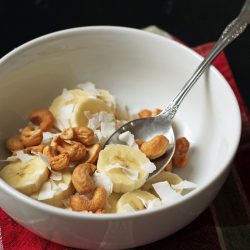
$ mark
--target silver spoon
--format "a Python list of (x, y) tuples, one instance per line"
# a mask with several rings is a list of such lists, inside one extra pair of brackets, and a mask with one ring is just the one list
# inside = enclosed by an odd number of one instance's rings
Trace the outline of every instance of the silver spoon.
[(171, 124), (174, 117), (182, 101), (187, 94), (210, 64), (224, 48), (240, 35), (245, 29), (250, 22), (250, 0), (246, 0), (246, 1), (238, 17), (233, 20), (225, 29), (217, 42), (208, 55), (203, 60), (189, 80), (184, 86), (181, 90), (161, 113), (154, 117), (146, 118), (142, 118), (131, 121), (127, 123), (114, 132), (111, 136), (106, 142), (104, 146), (111, 144), (122, 144), (118, 137), (122, 133), (126, 131), (130, 131), (135, 137), (146, 141), (156, 135), (160, 134), (164, 135), (168, 138), (169, 142), (169, 147), (167, 151), (164, 155), (157, 159), (153, 161), (156, 166), (156, 170), (149, 175), (148, 179), (150, 179), (159, 173), (169, 162), (173, 155), (175, 148), (175, 138), (173, 130)]

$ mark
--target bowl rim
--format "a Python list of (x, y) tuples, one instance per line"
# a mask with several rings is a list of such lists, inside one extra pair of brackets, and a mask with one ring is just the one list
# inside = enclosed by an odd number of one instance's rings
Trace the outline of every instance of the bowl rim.
[[(223, 162), (220, 172), (212, 179), (207, 180), (200, 186), (187, 194), (179, 201), (177, 201), (169, 205), (162, 205), (161, 207), (153, 209), (149, 209), (123, 214), (97, 214), (81, 213), (56, 207), (37, 201), (28, 196), (21, 193), (10, 186), (1, 179), (0, 180), (0, 188), (13, 197), (19, 202), (20, 201), (29, 205), (38, 210), (42, 210), (47, 213), (79, 219), (90, 220), (112, 220), (129, 219), (157, 213), (169, 208), (175, 208), (176, 206), (180, 206), (188, 200), (194, 198), (205, 190), (212, 186), (218, 179), (222, 177), (227, 170), (231, 167), (230, 164), (232, 162), (240, 141), (241, 127), (241, 116), (238, 102), (234, 94), (232, 89), (222, 74), (212, 65), (210, 67), (211, 72), (222, 80), (220, 84), (224, 84), (223, 87), (227, 89), (233, 104), (236, 108), (236, 114), (239, 116), (235, 119), (237, 129), (233, 147), (232, 145), (231, 155), (227, 160)], [(148, 37), (149, 39), (153, 39), (170, 43), (175, 46), (179, 47), (184, 50), (197, 60), (201, 61), (203, 57), (190, 48), (172, 39), (138, 29), (119, 26), (86, 26), (84, 27), (79, 27), (61, 30), (44, 35), (31, 40), (19, 46), (8, 53), (0, 59), (0, 67), (7, 60), (18, 54), (35, 46), (38, 46), (47, 41), (56, 40), (61, 38), (70, 36), (83, 35), (84, 32), (96, 32), (101, 31), (129, 33), (131, 36), (131, 33), (136, 35)]]

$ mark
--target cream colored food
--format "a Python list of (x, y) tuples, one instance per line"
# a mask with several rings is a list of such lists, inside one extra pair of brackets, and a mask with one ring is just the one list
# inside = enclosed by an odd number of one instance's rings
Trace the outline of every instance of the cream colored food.
[[(168, 139), (162, 135), (158, 135), (145, 142), (135, 137), (129, 132), (122, 133), (119, 138), (122, 144), (110, 145), (102, 149), (105, 140), (120, 126), (132, 117), (127, 111), (107, 90), (97, 89), (91, 82), (80, 84), (76, 88), (71, 90), (63, 89), (63, 93), (55, 98), (48, 109), (41, 109), (33, 112), (28, 118), (32, 124), (22, 129), (20, 133), (8, 139), (5, 145), (13, 154), (8, 158), (11, 162), (0, 171), (0, 176), (12, 187), (38, 201), (54, 206), (75, 211), (89, 213), (129, 213), (147, 209), (155, 209), (159, 207), (180, 200), (184, 189), (193, 189), (197, 186), (193, 183), (183, 180), (178, 175), (171, 173), (172, 167), (186, 167), (188, 163), (188, 156), (189, 142), (184, 138), (180, 137), (172, 163), (165, 168), (169, 171), (164, 171), (151, 180), (147, 182), (148, 175), (156, 169), (153, 160), (166, 153), (168, 145)], [(159, 114), (162, 110), (156, 109), (151, 111), (144, 109), (137, 114), (141, 117), (145, 117)]]

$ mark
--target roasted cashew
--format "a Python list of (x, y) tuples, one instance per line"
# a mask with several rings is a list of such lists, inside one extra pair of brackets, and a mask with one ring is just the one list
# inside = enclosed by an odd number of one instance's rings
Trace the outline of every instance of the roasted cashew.
[(77, 141), (87, 146), (93, 145), (94, 141), (94, 133), (92, 129), (85, 127), (75, 127), (73, 128), (69, 128), (63, 131), (63, 133), (59, 136), (64, 140), (72, 140)]
[(94, 133), (92, 129), (85, 127), (75, 127), (74, 129), (73, 127), (75, 134), (76, 140), (88, 146), (93, 145), (94, 141)]
[(165, 166), (164, 170), (168, 172), (172, 172), (173, 165), (172, 160), (172, 158), (166, 166)]
[(143, 109), (138, 112), (138, 116), (141, 118), (147, 118), (152, 116), (152, 111), (147, 109)]
[(74, 170), (72, 174), (72, 181), (73, 185), (77, 191), (78, 192), (82, 194), (87, 194), (93, 191), (95, 187), (93, 178), (92, 177), (96, 169), (96, 166), (92, 164), (88, 163), (85, 163), (78, 165)]
[(70, 198), (70, 205), (73, 211), (90, 211), (95, 212), (101, 209), (103, 209), (106, 201), (107, 193), (106, 195), (106, 190), (102, 187), (97, 187), (94, 192), (93, 196), (94, 197), (90, 200), (85, 199), (78, 195), (72, 195)]
[(36, 125), (40, 125), (39, 126), (42, 131), (48, 131), (53, 127), (54, 123), (54, 117), (52, 113), (49, 110), (45, 109), (40, 109), (33, 111), (28, 117), (31, 122)]
[(35, 129), (34, 126), (30, 125), (24, 128), (21, 133), (21, 139), (25, 147), (37, 146), (38, 145), (42, 142), (43, 136), (41, 129)]
[(102, 209), (99, 209), (94, 212), (97, 214), (101, 214), (106, 213), (106, 210)]
[(74, 141), (68, 141), (62, 140), (59, 136), (57, 140), (56, 138), (56, 146), (57, 150), (61, 153), (67, 152), (70, 158), (70, 161), (77, 161), (81, 160), (85, 157), (87, 150), (86, 152), (86, 148), (82, 143)]
[(87, 153), (84, 159), (83, 160), (84, 162), (89, 163), (95, 164), (97, 161), (99, 154), (99, 153), (101, 149), (101, 145), (99, 144), (94, 144), (94, 145), (90, 147), (86, 147), (87, 151)]
[(155, 159), (160, 157), (164, 154), (165, 154), (168, 148), (169, 144), (169, 140), (163, 135), (157, 135), (148, 141), (144, 142), (140, 147), (140, 150), (150, 159)]
[(6, 143), (6, 146), (8, 150), (13, 152), (18, 150), (22, 150), (24, 147), (21, 137), (21, 135), (19, 134), (14, 136), (13, 136), (7, 139), (5, 145)]
[(60, 138), (64, 140), (73, 140), (75, 136), (75, 134), (73, 128), (68, 128), (66, 129), (61, 133)]
[(183, 168), (187, 166), (188, 162), (188, 154), (189, 146), (190, 146), (189, 142), (185, 137), (181, 137), (181, 138), (176, 139), (176, 145), (174, 154), (172, 159), (173, 161), (173, 165), (176, 167)]
[(43, 151), (43, 154), (47, 157), (51, 167), (53, 170), (57, 171), (65, 169), (69, 164), (70, 159), (68, 153), (64, 152), (65, 153), (59, 153), (56, 149), (55, 147), (50, 146), (46, 146)]

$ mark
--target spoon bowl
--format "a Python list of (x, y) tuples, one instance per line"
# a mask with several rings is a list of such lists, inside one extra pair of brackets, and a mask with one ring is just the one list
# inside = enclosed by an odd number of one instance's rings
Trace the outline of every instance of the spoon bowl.
[[(119, 139), (119, 135), (129, 130), (135, 137), (140, 139), (146, 141), (157, 135), (163, 135), (168, 138), (169, 144), (167, 152), (162, 156), (154, 160), (154, 165), (155, 163), (156, 168), (160, 170), (168, 164), (172, 157), (174, 153), (175, 147), (175, 136), (171, 125), (171, 121), (169, 121), (168, 117), (157, 115), (157, 116), (146, 118), (142, 118), (131, 121), (127, 123), (118, 129), (108, 140), (104, 145), (113, 144), (118, 144), (116, 143), (123, 144)], [(152, 178), (157, 175), (158, 171), (154, 171), (154, 172), (149, 174), (148, 180)]]

